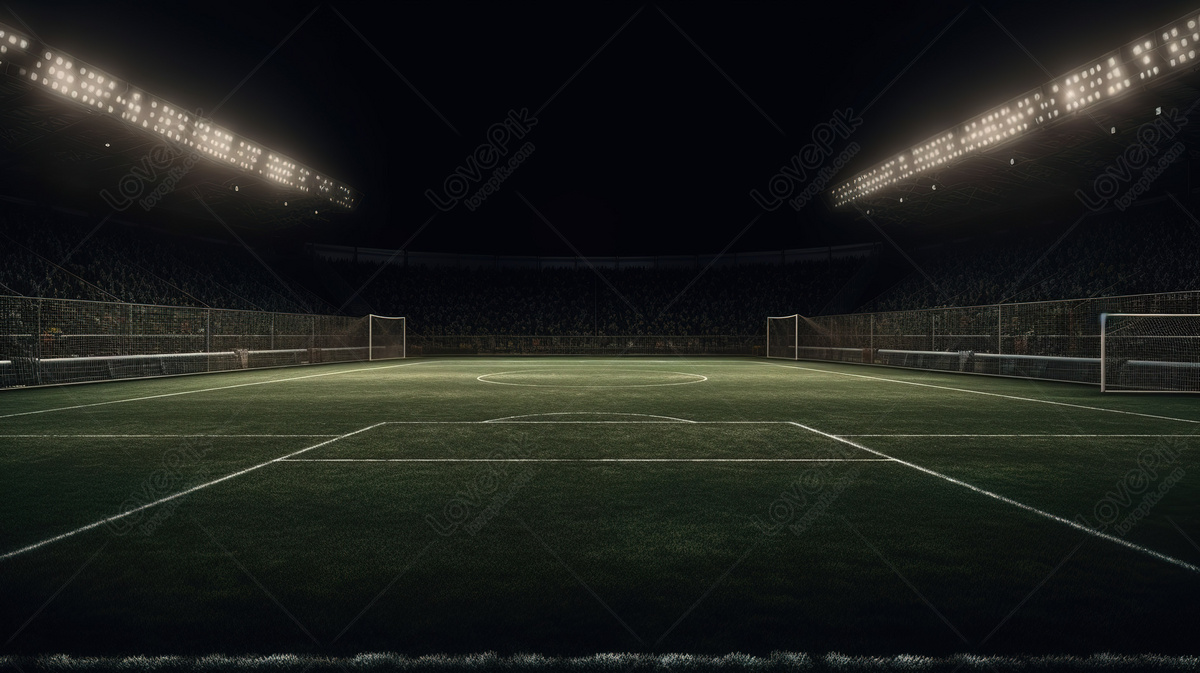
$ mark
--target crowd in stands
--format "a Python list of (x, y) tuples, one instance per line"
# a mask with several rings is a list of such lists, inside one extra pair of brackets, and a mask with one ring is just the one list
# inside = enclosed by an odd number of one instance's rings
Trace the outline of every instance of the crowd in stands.
[(863, 263), (862, 258), (737, 266), (665, 268), (606, 268), (490, 269), (377, 267), (374, 263), (334, 262), (334, 269), (354, 287), (362, 285), (372, 274), (379, 273), (362, 294), (371, 310), (409, 316), (411, 329), (423, 335), (745, 335), (762, 333), (766, 315), (819, 312)]
[(238, 246), (181, 237), (110, 222), (97, 228), (95, 222), (71, 215), (23, 208), (6, 204), (0, 210), (0, 294), (54, 298), (290, 312), (330, 312), (330, 306), (295, 283), (281, 284), (246, 251)]
[[(847, 311), (845, 295), (832, 301), (865, 266), (862, 258), (826, 259), (782, 264), (597, 268), (582, 263), (573, 268), (479, 268), (379, 265), (369, 262), (300, 260), (299, 267), (321, 272), (287, 274), (269, 269), (240, 245), (184, 237), (152, 229), (110, 222), (97, 228), (93, 219), (6, 204), (0, 207), (0, 294), (138, 303), (308, 313), (331, 313), (358, 288), (363, 289), (345, 311), (407, 316), (413, 335), (750, 335), (763, 333), (765, 316)], [(1200, 226), (1171, 200), (1122, 212), (1093, 215), (1071, 225), (1020, 228), (912, 251), (916, 270), (859, 310), (880, 311), (1200, 289)]]
[(1200, 225), (1170, 200), (1121, 212), (1113, 211), (1084, 218), (1072, 227), (1068, 224), (1036, 231), (1027, 227), (1018, 232), (1008, 231), (917, 251), (913, 259), (919, 267), (861, 310), (880, 311), (1165, 292), (1200, 289)]
[[(47, 210), (5, 204), (0, 207), (0, 294), (147, 304), (330, 314), (352, 289), (366, 285), (360, 297), (346, 310), (408, 316), (410, 329), (421, 335), (749, 335), (763, 332), (766, 314), (820, 312), (863, 262), (862, 258), (735, 266), (598, 269), (582, 264), (575, 268), (453, 268), (389, 266), (383, 269), (372, 263), (304, 261), (327, 271), (302, 279), (278, 277), (240, 246), (198, 239), (112, 222), (97, 227), (93, 220)], [(340, 290), (306, 285), (340, 275)]]

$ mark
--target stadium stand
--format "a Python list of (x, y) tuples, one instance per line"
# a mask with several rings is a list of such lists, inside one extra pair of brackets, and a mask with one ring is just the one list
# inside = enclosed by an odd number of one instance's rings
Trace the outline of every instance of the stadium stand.
[[(366, 284), (360, 301), (376, 314), (413, 316), (412, 329), (420, 335), (638, 335), (642, 334), (751, 335), (763, 332), (762, 315), (780, 306), (800, 306), (818, 313), (864, 261), (851, 259), (712, 267), (702, 274), (697, 267), (658, 269), (458, 269), (394, 266), (380, 270), (376, 263), (332, 262), (326, 268), (342, 280), (337, 289), (312, 287), (289, 277), (280, 282), (239, 246), (110, 222), (92, 233), (94, 224), (73, 215), (4, 203), (0, 209), (0, 293), (21, 296), (306, 313), (333, 313), (351, 290)], [(292, 260), (302, 268), (307, 260)]]
[[(873, 269), (861, 258), (796, 261), (780, 264), (715, 265), (700, 274), (700, 268), (469, 268), (381, 265), (373, 261), (290, 260), (289, 269), (321, 268), (322, 273), (275, 276), (237, 245), (111, 222), (93, 232), (94, 224), (80, 216), (5, 202), (0, 209), (0, 294), (268, 311), (331, 314), (361, 286), (357, 301), (343, 311), (410, 316), (412, 335), (751, 335), (763, 333), (762, 316), (786, 309), (812, 315), (839, 311), (830, 302), (853, 278)], [(1176, 291), (1200, 288), (1200, 227), (1169, 198), (1128, 211), (1096, 214), (1072, 225), (993, 232), (917, 250), (913, 256), (925, 275), (914, 270), (858, 310), (885, 311)]]
[(914, 255), (917, 265), (932, 278), (937, 287), (916, 270), (862, 308), (863, 312), (991, 304), (1003, 302), (1034, 301), (1189, 290), (1200, 288), (1200, 259), (1194, 252), (1200, 248), (1200, 225), (1169, 198), (1124, 212), (1110, 211), (1083, 219), (1071, 230), (1068, 225), (1040, 231), (1027, 228), (1014, 236), (1010, 230), (927, 248)]
[(0, 206), (0, 294), (180, 306), (192, 306), (289, 312), (332, 312), (332, 307), (300, 285), (289, 281), (285, 287), (240, 247), (110, 222), (100, 227), (68, 214), (5, 203)]
[(701, 274), (698, 268), (660, 269), (451, 269), (387, 267), (381, 270), (375, 263), (336, 262), (331, 265), (356, 288), (378, 271), (378, 275), (363, 291), (365, 301), (378, 313), (412, 316), (412, 331), (430, 335), (520, 334), (525, 335), (749, 335), (763, 332), (762, 316), (774, 307), (799, 305), (814, 313), (820, 310), (864, 261), (851, 259), (816, 262), (795, 262), (779, 265), (761, 264), (733, 267), (716, 266)]

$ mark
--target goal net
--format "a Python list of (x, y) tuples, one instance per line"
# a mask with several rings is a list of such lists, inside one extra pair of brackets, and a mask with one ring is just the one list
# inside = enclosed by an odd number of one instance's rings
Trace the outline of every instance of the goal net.
[(371, 314), (368, 318), (369, 322), (369, 360), (377, 360), (401, 358), (406, 357), (406, 321), (404, 317), (390, 317)]
[(1200, 392), (1200, 314), (1105, 313), (1100, 316), (1101, 391), (1106, 392)]
[(798, 359), (797, 341), (798, 337), (799, 315), (767, 318), (767, 332), (766, 357), (773, 358), (789, 359), (793, 360)]
[(0, 296), (0, 388), (58, 384), (342, 362), (352, 362), (406, 357), (405, 319), (371, 315), (362, 317), (280, 313), (39, 298)]

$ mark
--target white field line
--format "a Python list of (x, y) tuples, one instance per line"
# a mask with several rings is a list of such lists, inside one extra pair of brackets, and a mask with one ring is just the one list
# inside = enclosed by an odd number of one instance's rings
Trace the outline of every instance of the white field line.
[(200, 490), (243, 475), (261, 468), (327, 445), (340, 440), (371, 430), (385, 423), (378, 423), (327, 440), (285, 455), (241, 470), (225, 476), (142, 505), (67, 532), (0, 555), (0, 562), (69, 537), (98, 527)]
[[(612, 424), (652, 424), (673, 425), (685, 424), (740, 425), (783, 425), (791, 423), (787, 421), (696, 421), (683, 419), (658, 421), (604, 421), (600, 420), (584, 421), (530, 421), (495, 419), (477, 421), (388, 421), (387, 425), (444, 425), (448, 424), (461, 425), (479, 425), (483, 424), (494, 425), (519, 424), (591, 424), (595, 425)], [(607, 415), (619, 415), (617, 414), (603, 414)]]
[[(563, 362), (557, 363), (552, 361), (540, 363), (517, 359), (486, 358), (444, 359), (436, 357), (428, 361), (443, 365), (468, 365), (478, 367), (484, 362), (490, 365), (517, 365), (527, 368), (608, 368), (614, 365), (620, 365), (632, 368), (644, 365), (661, 364), (676, 366), (682, 364), (701, 366), (742, 366), (754, 360), (751, 356), (741, 360), (718, 360), (708, 361), (704, 358), (665, 360), (644, 360), (631, 358), (622, 360), (600, 360), (578, 364), (570, 364), (565, 357)], [(569, 358), (577, 361), (579, 358)]]
[(852, 438), (868, 438), (872, 437), (881, 438), (1195, 438), (1196, 434), (841, 434), (837, 437)]
[(493, 458), (411, 458), (389, 459), (355, 458), (305, 459), (287, 459), (280, 462), (359, 462), (382, 463), (507, 463), (677, 463), (768, 463), (791, 462), (891, 462), (891, 458), (861, 458), (857, 459), (835, 458)]
[(759, 362), (758, 364), (829, 374), (922, 387), (981, 395), (1030, 402), (1134, 416), (1194, 424), (1200, 424), (1200, 420), (1173, 417), (1071, 403), (990, 392), (895, 379), (823, 369), (786, 365), (774, 363)]
[(567, 388), (581, 388), (585, 389), (600, 388), (633, 388), (673, 386), (693, 384), (708, 381), (708, 377), (697, 374), (669, 371), (617, 368), (612, 368), (608, 371), (631, 371), (673, 374), (694, 377), (690, 380), (666, 383), (599, 385), (536, 384), (532, 383), (521, 383), (490, 380), (488, 377), (500, 376), (510, 374), (530, 373), (528, 369), (516, 370), (484, 374), (475, 378), (479, 381), (492, 384), (528, 387)]
[(0, 439), (17, 438), (69, 438), (92, 439), (169, 439), (192, 438), (315, 438), (338, 437), (334, 434), (165, 434), (161, 435), (157, 434), (0, 434)]
[[(550, 412), (506, 417), (481, 421), (392, 421), (385, 424), (430, 424), (493, 425), (516, 424), (651, 424), (674, 425), (684, 424), (727, 425), (757, 424), (766, 425), (795, 425), (789, 421), (696, 421), (666, 416), (619, 412)], [(889, 462), (890, 458), (865, 458), (857, 459), (835, 458), (391, 458), (315, 458), (311, 459), (287, 459), (281, 462), (365, 462), (448, 463), (472, 463), (476, 462), (497, 463), (505, 462), (520, 463), (526, 462), (567, 463), (637, 463), (641, 462), (664, 463), (676, 462), (685, 463), (729, 462), (734, 463), (770, 462), (775, 463), (798, 462)], [(565, 415), (631, 416), (670, 420), (648, 421), (539, 421), (509, 420), (514, 419)]]
[(649, 418), (672, 421), (673, 422), (696, 423), (696, 421), (674, 417), (650, 414), (613, 412), (593, 412), (556, 412), (516, 415), (491, 419), (479, 422), (486, 423), (493, 423), (517, 419), (556, 416), (592, 415), (607, 416), (624, 416)]
[(355, 369), (321, 373), (281, 379), (275, 379), (195, 390), (181, 391), (134, 398), (130, 398), (85, 404), (0, 415), (0, 419), (93, 407), (171, 397), (176, 396), (263, 385), (366, 371), (389, 369), (428, 363), (430, 361), (421, 361), (376, 367), (367, 367)]
[(853, 447), (890, 460), (994, 499), (1057, 522), (1096, 537), (1106, 540), (1196, 573), (1200, 573), (1200, 567), (1170, 556), (1128, 541), (1122, 538), (1089, 528), (1078, 523), (1036, 508), (919, 465), (893, 457), (840, 436), (830, 434), (797, 422), (791, 424), (817, 434), (846, 444)]

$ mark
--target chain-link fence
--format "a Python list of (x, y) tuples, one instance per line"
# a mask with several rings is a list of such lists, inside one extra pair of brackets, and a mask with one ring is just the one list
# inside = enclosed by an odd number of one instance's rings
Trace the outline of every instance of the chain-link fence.
[(917, 310), (823, 316), (799, 319), (798, 358), (839, 361), (1068, 381), (1098, 384), (1100, 380), (1100, 315), (1106, 313), (1200, 313), (1200, 291)]
[(369, 318), (144, 305), (88, 301), (0, 296), (0, 387), (24, 386), (171, 375), (368, 359)]

